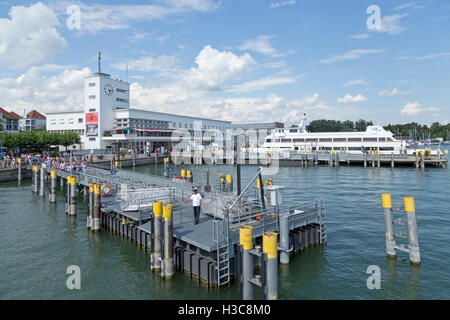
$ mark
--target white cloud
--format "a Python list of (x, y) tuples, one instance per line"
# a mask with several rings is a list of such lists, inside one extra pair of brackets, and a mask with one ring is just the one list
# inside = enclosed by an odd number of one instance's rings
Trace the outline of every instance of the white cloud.
[[(128, 61), (128, 70), (134, 70), (147, 72), (152, 71), (168, 71), (172, 70), (173, 66), (179, 61), (175, 56), (169, 56), (163, 55), (155, 58), (151, 57), (144, 57), (134, 60)], [(127, 67), (127, 61), (122, 63), (111, 65), (115, 68), (124, 71)]]
[(366, 33), (362, 33), (364, 34), (358, 34), (350, 35), (349, 38), (358, 39), (366, 39), (370, 37), (371, 36)]
[(251, 92), (264, 89), (271, 86), (277, 86), (287, 84), (295, 83), (296, 79), (292, 77), (270, 76), (264, 78), (256, 80), (245, 82), (241, 84), (235, 85), (225, 91), (232, 93), (240, 93)]
[(422, 1), (413, 1), (415, 2), (411, 2), (395, 7), (394, 10), (395, 11), (406, 9), (420, 9), (424, 7), (426, 7), (425, 6)]
[(33, 64), (45, 62), (51, 59), (52, 55), (62, 52), (67, 45), (66, 41), (58, 32), (56, 28), (59, 24), (56, 16), (53, 11), (39, 2), (29, 7), (19, 6), (12, 7), (9, 13), (10, 19), (0, 19), (0, 64), (4, 66), (16, 69), (28, 67)]
[(421, 114), (427, 111), (437, 111), (441, 110), (439, 108), (431, 107), (426, 108), (422, 107), (420, 103), (416, 102), (407, 102), (407, 103), (401, 110), (401, 114), (407, 115), (408, 116), (412, 116), (416, 115)]
[(356, 85), (367, 85), (367, 82), (365, 80), (361, 79), (355, 79), (357, 80), (353, 80), (345, 83), (344, 86), (344, 87), (348, 87)]
[(349, 94), (346, 94), (343, 98), (339, 98), (336, 100), (340, 103), (353, 103), (366, 102), (368, 99), (364, 96), (360, 94), (353, 96)]
[(383, 90), (378, 93), (379, 96), (394, 96), (399, 95), (412, 94), (412, 92), (411, 91), (405, 92), (401, 92), (397, 89), (399, 88), (395, 88), (391, 90)]
[[(191, 12), (211, 12), (217, 10), (222, 4), (209, 0), (171, 0), (162, 2), (162, 4), (140, 5), (110, 5), (77, 3), (81, 10), (81, 27), (80, 32), (87, 33), (94, 33), (104, 30), (116, 30), (129, 29), (133, 23), (140, 21), (149, 21), (166, 19), (172, 16), (182, 15)], [(66, 7), (74, 2), (69, 1), (54, 1), (52, 5), (62, 16), (67, 17), (66, 12)]]
[(397, 57), (397, 59), (412, 60), (420, 61), (434, 59), (441, 57), (443, 57), (450, 56), (450, 52), (443, 52), (441, 53), (437, 53), (426, 55), (427, 56), (413, 57), (405, 56)]
[(271, 41), (274, 37), (273, 35), (261, 35), (256, 38), (245, 40), (243, 44), (237, 48), (240, 50), (249, 50), (273, 57), (281, 57), (295, 53), (295, 50), (290, 50), (284, 53), (280, 53), (272, 46)]
[(184, 78), (189, 87), (206, 89), (211, 90), (217, 90), (225, 82), (235, 78), (250, 70), (251, 66), (257, 64), (250, 55), (246, 53), (240, 56), (238, 56), (229, 51), (218, 51), (207, 44), (202, 50), (195, 59), (197, 66), (196, 68), (191, 68), (187, 73)]
[(330, 58), (320, 60), (321, 63), (327, 63), (325, 64), (331, 63), (344, 61), (349, 60), (356, 60), (361, 58), (362, 56), (370, 54), (374, 54), (378, 53), (383, 52), (383, 50), (371, 49), (358, 49), (356, 50), (352, 50), (340, 55), (335, 55)]
[(293, 5), (297, 2), (294, 0), (288, 0), (284, 1), (280, 1), (272, 2), (271, 4), (271, 8), (276, 8), (291, 5)]
[(17, 113), (22, 114), (25, 107), (28, 111), (33, 107), (41, 112), (71, 111), (78, 110), (82, 110), (83, 106), (84, 88), (84, 79), (91, 74), (90, 68), (77, 69), (71, 66), (47, 65), (37, 67), (32, 67), (17, 78), (6, 78), (0, 79), (0, 95), (2, 98), (2, 106), (6, 106)]
[(392, 15), (388, 15), (381, 18), (380, 28), (368, 30), (371, 31), (381, 33), (387, 33), (393, 35), (397, 35), (407, 29), (407, 28), (403, 26), (400, 24), (400, 20), (405, 17), (409, 15), (407, 14), (396, 14)]

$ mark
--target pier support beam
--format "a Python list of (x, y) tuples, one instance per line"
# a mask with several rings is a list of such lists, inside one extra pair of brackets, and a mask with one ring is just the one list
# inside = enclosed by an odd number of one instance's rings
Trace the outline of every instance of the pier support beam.
[(173, 247), (173, 219), (172, 212), (173, 208), (172, 204), (166, 204), (163, 208), (164, 232), (164, 259), (163, 263), (161, 267), (161, 276), (165, 279), (169, 279), (173, 277), (174, 273)]
[(21, 182), (22, 178), (22, 158), (19, 157), (18, 160), (18, 182)]
[(225, 179), (224, 174), (219, 174), (219, 181), (220, 185), (219, 190), (223, 192), (225, 191)]
[(265, 232), (263, 235), (263, 251), (265, 255), (266, 261), (266, 273), (265, 277), (266, 285), (266, 294), (267, 300), (278, 300), (278, 263), (277, 240), (277, 233), (273, 232)]
[(50, 189), (49, 202), (52, 203), (56, 203), (56, 189), (57, 179), (56, 170), (51, 170), (51, 174)]
[(288, 222), (289, 218), (289, 214), (290, 213), (286, 212), (279, 215), (280, 221), (280, 245), (282, 249), (280, 253), (280, 263), (283, 264), (289, 264), (289, 226)]
[(382, 194), (382, 202), (384, 217), (385, 230), (386, 240), (386, 252), (388, 257), (392, 258), (396, 258), (396, 244), (394, 236), (393, 212), (392, 205), (391, 194)]
[(232, 175), (228, 174), (226, 177), (226, 191), (231, 193), (232, 191), (233, 193), (233, 186)]
[(41, 196), (45, 196), (45, 170), (41, 165), (40, 172), (40, 182), (39, 195)]
[(161, 219), (163, 208), (163, 201), (154, 201), (153, 204), (153, 228), (154, 234), (152, 235), (153, 247), (153, 252), (151, 252), (151, 266), (152, 270), (161, 270)]
[(93, 213), (92, 230), (95, 231), (100, 231), (101, 229), (101, 211), (100, 213), (101, 207), (101, 185), (97, 183), (95, 184), (94, 185), (94, 209)]
[(241, 281), (242, 291), (242, 300), (253, 300), (253, 286), (250, 281), (254, 275), (254, 264), (253, 255), (248, 251), (253, 249), (253, 226), (241, 226), (240, 229), (240, 243), (242, 250), (242, 277)]
[(71, 177), (70, 184), (70, 198), (69, 215), (76, 215), (76, 206), (77, 190), (77, 186), (76, 177)]
[(364, 155), (364, 167), (367, 167), (367, 152), (365, 152)]
[(413, 197), (404, 197), (404, 204), (406, 216), (408, 239), (408, 244), (410, 263), (416, 265), (420, 265), (421, 262), (419, 245), (418, 240), (418, 235), (416, 218), (415, 213), (415, 205)]
[(164, 177), (168, 177), (169, 176), (168, 173), (168, 163), (169, 159), (170, 158), (166, 157), (164, 159)]
[(70, 176), (67, 177), (66, 190), (66, 198), (65, 209), (65, 213), (68, 214), (70, 213), (70, 199), (71, 185), (71, 181), (72, 177)]
[(380, 151), (377, 151), (377, 167), (380, 168)]
[(89, 189), (88, 208), (87, 227), (89, 230), (93, 229), (93, 221), (94, 203), (94, 183), (89, 183)]
[(39, 167), (36, 165), (35, 164), (32, 168), (32, 192), (38, 193), (39, 174)]
[(394, 154), (395, 153), (391, 153), (391, 167), (394, 168), (395, 167)]

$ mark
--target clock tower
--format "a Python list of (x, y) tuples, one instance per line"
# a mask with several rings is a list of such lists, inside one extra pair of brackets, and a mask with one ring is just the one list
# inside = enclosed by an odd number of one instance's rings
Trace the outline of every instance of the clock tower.
[(99, 54), (99, 71), (85, 79), (84, 92), (85, 132), (85, 149), (104, 149), (110, 144), (103, 141), (104, 132), (114, 129), (114, 110), (121, 109), (130, 109), (129, 96), (129, 83), (116, 79), (112, 79), (110, 75), (101, 72), (100, 63), (100, 52)]

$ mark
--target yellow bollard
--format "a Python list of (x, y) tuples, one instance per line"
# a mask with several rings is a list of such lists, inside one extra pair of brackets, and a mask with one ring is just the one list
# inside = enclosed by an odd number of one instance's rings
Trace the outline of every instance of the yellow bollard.
[(278, 234), (274, 232), (265, 232), (263, 235), (263, 251), (266, 255), (267, 260), (266, 263), (266, 275), (267, 297), (268, 300), (277, 300), (278, 296), (278, 269), (277, 236)]

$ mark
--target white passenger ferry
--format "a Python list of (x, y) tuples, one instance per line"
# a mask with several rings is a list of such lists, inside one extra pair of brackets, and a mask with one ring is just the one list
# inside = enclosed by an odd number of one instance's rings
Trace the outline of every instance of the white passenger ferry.
[(406, 147), (406, 141), (396, 140), (391, 132), (385, 130), (380, 126), (368, 126), (365, 132), (319, 132), (315, 133), (307, 132), (304, 127), (307, 119), (305, 114), (299, 126), (300, 127), (274, 129), (266, 138), (259, 152), (276, 151), (305, 151), (312, 152), (321, 150), (324, 151), (345, 151), (351, 153), (363, 153), (372, 150), (380, 151), (380, 153), (400, 153), (400, 148)]

